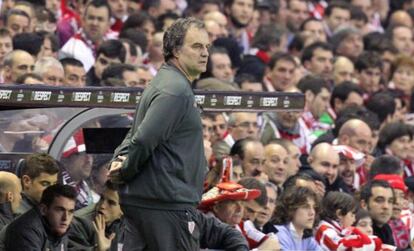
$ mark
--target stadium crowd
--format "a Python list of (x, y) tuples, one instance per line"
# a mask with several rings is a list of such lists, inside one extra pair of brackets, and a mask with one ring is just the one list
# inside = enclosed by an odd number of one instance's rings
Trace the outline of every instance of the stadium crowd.
[[(414, 0), (99, 0), (3, 0), (1, 4), (0, 53), (0, 84), (38, 84), (67, 87), (107, 86), (116, 87), (147, 87), (164, 62), (163, 47), (164, 32), (176, 19), (192, 16), (203, 21), (211, 44), (206, 71), (193, 83), (193, 89), (250, 92), (294, 92), (305, 94), (304, 111), (202, 113), (204, 152), (209, 165), (199, 209), (205, 214), (231, 226), (230, 230), (219, 225), (211, 226), (222, 230), (212, 233), (197, 233), (203, 248), (234, 250), (307, 250), (412, 250), (414, 246), (414, 102)], [(121, 250), (124, 243), (131, 241), (124, 238), (125, 224), (116, 185), (108, 180), (108, 169), (112, 156), (87, 154), (82, 130), (75, 133), (68, 142), (59, 161), (42, 152), (51, 139), (50, 134), (24, 136), (8, 131), (53, 130), (59, 127), (59, 118), (30, 117), (26, 114), (1, 122), (0, 152), (24, 151), (35, 152), (19, 163), (16, 174), (0, 171), (0, 250)], [(97, 122), (96, 127), (114, 127), (132, 124), (131, 116), (121, 116)], [(232, 245), (232, 241), (241, 243), (233, 233), (234, 228), (243, 236), (242, 245)]]

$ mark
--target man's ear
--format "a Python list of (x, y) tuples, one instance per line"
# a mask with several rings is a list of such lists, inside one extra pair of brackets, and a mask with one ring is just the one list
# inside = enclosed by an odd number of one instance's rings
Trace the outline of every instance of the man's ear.
[(360, 207), (363, 209), (367, 210), (368, 206), (367, 208), (367, 202), (366, 204), (365, 200), (361, 200), (360, 203)]
[(303, 65), (305, 69), (309, 70), (310, 66), (310, 61), (308, 60), (304, 62), (303, 61)]
[(9, 202), (13, 202), (14, 198), (14, 197), (13, 193), (9, 191), (9, 192), (6, 193), (6, 201)]
[(47, 206), (43, 204), (39, 204), (39, 208), (42, 216), (46, 216), (47, 214)]
[(23, 175), (21, 179), (22, 181), (23, 188), (24, 190), (29, 186), (31, 182), (31, 178), (27, 175)]
[(3, 68), (5, 79), (9, 81), (11, 80), (11, 67), (7, 65), (8, 66), (4, 66)]
[(308, 89), (305, 93), (305, 101), (309, 103), (310, 102), (312, 102), (315, 96), (313, 92), (309, 90)]
[(307, 160), (310, 165), (313, 161), (313, 157), (312, 156), (308, 156)]

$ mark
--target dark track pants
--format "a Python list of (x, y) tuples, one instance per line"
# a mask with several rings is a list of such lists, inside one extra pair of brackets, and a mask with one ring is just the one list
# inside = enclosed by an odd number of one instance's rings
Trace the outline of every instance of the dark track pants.
[(156, 251), (168, 251), (181, 250), (186, 251), (199, 250), (199, 242), (200, 232), (195, 219), (196, 209), (191, 208), (181, 211), (172, 211), (148, 209), (128, 206), (122, 206), (126, 223), (125, 235), (123, 249), (125, 251), (151, 250)]

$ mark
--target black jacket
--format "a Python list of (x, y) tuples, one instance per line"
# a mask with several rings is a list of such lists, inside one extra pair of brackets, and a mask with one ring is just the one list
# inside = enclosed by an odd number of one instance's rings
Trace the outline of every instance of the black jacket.
[(11, 206), (10, 202), (5, 202), (7, 203), (0, 204), (0, 230), (4, 228), (7, 224), (11, 223), (14, 219), (14, 215), (12, 212)]
[(58, 251), (67, 250), (67, 245), (68, 239), (66, 235), (58, 237), (48, 231), (47, 224), (37, 208), (34, 208), (17, 218), (7, 226), (5, 236), (5, 247), (6, 251), (15, 251), (19, 250), (32, 251), (41, 251), (45, 250), (52, 251)]
[(385, 224), (381, 227), (378, 227), (374, 222), (373, 225), (373, 231), (374, 235), (375, 235), (382, 240), (383, 243), (386, 244), (390, 245), (395, 246), (395, 242), (394, 241), (391, 227), (387, 224)]
[(122, 143), (116, 150), (114, 156), (123, 155), (127, 156), (121, 169), (121, 177), (125, 184), (119, 191), (121, 205), (167, 210), (183, 209), (197, 206), (201, 198), (204, 179), (207, 171), (207, 162), (204, 155), (203, 137), (200, 113), (189, 81), (178, 68), (165, 63), (143, 93), (136, 110), (133, 126)]

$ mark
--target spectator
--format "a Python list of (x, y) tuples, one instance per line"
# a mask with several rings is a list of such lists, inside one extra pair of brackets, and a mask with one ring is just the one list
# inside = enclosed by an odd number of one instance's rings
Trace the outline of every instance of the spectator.
[(4, 28), (0, 28), (0, 61), (2, 65), (3, 63), (3, 61), (6, 55), (13, 50), (12, 38), (11, 34), (8, 30)]
[(37, 74), (33, 73), (26, 73), (20, 76), (20, 77), (16, 79), (16, 84), (34, 84), (36, 85), (43, 84), (43, 78)]
[(397, 57), (391, 69), (391, 74), (392, 84), (390, 84), (390, 88), (400, 90), (404, 95), (404, 100), (408, 105), (410, 102), (410, 97), (411, 97), (414, 85), (413, 83), (414, 79), (414, 61), (409, 54), (405, 54), (408, 56), (404, 56)]
[(392, 210), (395, 199), (394, 193), (391, 187), (386, 181), (377, 180), (375, 181), (371, 181), (366, 184), (361, 188), (360, 201), (360, 205), (363, 209), (368, 210), (373, 222), (373, 229), (374, 235), (378, 236), (382, 241), (385, 245), (386, 244), (394, 246), (394, 240), (391, 229), (388, 223), (392, 215)]
[(334, 33), (329, 42), (333, 45), (335, 54), (337, 55), (344, 56), (348, 58), (354, 62), (358, 57), (364, 50), (364, 46), (361, 33), (357, 29), (353, 28), (346, 28), (338, 31)]
[(137, 67), (138, 78), (137, 81), (137, 87), (139, 87), (143, 88), (147, 87), (153, 78), (153, 76), (147, 66), (142, 65)]
[(271, 222), (277, 230), (277, 234), (282, 250), (320, 250), (320, 249), (312, 234), (312, 230), (317, 219), (319, 200), (318, 195), (310, 189), (303, 187), (288, 189), (283, 192), (277, 202), (274, 216)]
[(390, 123), (384, 126), (381, 130), (379, 136), (378, 144), (378, 148), (385, 154), (389, 154), (393, 156), (397, 157), (402, 161), (407, 159), (409, 151), (411, 150), (410, 144), (412, 139), (412, 132), (408, 126), (402, 122), (393, 122), (395, 123)]
[(305, 46), (313, 43), (318, 41), (323, 42), (327, 42), (327, 36), (325, 32), (323, 23), (322, 21), (312, 17), (307, 19), (302, 23), (302, 24), (300, 28), (301, 34), (304, 38), (305, 42)]
[(21, 186), (20, 181), (17, 176), (12, 173), (4, 171), (0, 171), (0, 230), (4, 228), (8, 224), (12, 222), (19, 207), (22, 199), (21, 194)]
[(228, 126), (227, 130), (228, 132), (227, 134), (213, 145), (213, 151), (216, 157), (220, 159), (224, 155), (226, 155), (230, 152), (230, 148), (234, 145), (235, 141), (249, 137), (252, 138), (258, 138), (259, 127), (257, 121), (257, 114), (253, 113), (248, 113), (239, 112), (235, 113), (232, 113), (229, 115), (227, 124)]
[(102, 43), (105, 35), (108, 31), (110, 27), (111, 10), (108, 4), (105, 0), (93, 0), (86, 5), (85, 13), (83, 17), (83, 29), (71, 37), (63, 46), (60, 51), (60, 58), (68, 57), (72, 57), (82, 62), (87, 73), (95, 63), (95, 53), (97, 54), (96, 61), (98, 61), (99, 54), (97, 45)]
[(125, 63), (126, 52), (125, 48), (121, 42), (117, 40), (108, 40), (100, 44), (99, 48), (97, 52), (96, 60), (92, 68), (87, 72), (86, 81), (86, 86), (99, 86), (102, 78), (102, 74), (105, 69), (110, 65), (116, 63)]
[(264, 86), (264, 90), (269, 92), (278, 91), (288, 91), (293, 89), (296, 84), (294, 81), (295, 72), (297, 68), (297, 64), (295, 60), (292, 56), (287, 53), (277, 53), (272, 56), (267, 66), (267, 73), (263, 79)]
[(83, 66), (82, 62), (74, 58), (66, 58), (59, 60), (62, 65), (64, 69), (64, 80), (63, 84), (64, 86), (75, 87), (85, 87), (86, 85), (86, 73)]
[(349, 191), (350, 193), (355, 191), (357, 186), (358, 185), (354, 184), (355, 180), (356, 171), (359, 166), (361, 166), (364, 161), (365, 155), (362, 153), (351, 147), (343, 145), (334, 145), (333, 147), (335, 151), (339, 153), (340, 160), (338, 168), (338, 177), (341, 179), (337, 179), (338, 181), (342, 180), (345, 186), (341, 186), (344, 188), (344, 191)]
[(143, 63), (148, 66), (152, 74), (154, 77), (161, 66), (164, 62), (162, 47), (163, 45), (163, 33), (161, 32), (157, 32), (152, 36), (152, 40), (148, 47), (148, 53), (147, 58), (145, 58)]
[(224, 6), (225, 14), (229, 17), (229, 21), (228, 26), (229, 32), (238, 42), (239, 46), (243, 48), (243, 53), (248, 53), (250, 46), (249, 35), (246, 28), (251, 21), (253, 17), (255, 6), (255, 0), (225, 0)]
[(16, 49), (23, 50), (29, 53), (36, 59), (41, 49), (43, 41), (42, 37), (35, 33), (28, 33), (25, 32), (17, 34), (13, 37), (13, 48)]
[(75, 207), (76, 193), (75, 189), (69, 186), (56, 184), (47, 188), (42, 195), (39, 207), (34, 208), (27, 212), (7, 226), (5, 236), (5, 246), (6, 250), (24, 250), (31, 249), (42, 250), (46, 249), (55, 250), (67, 250), (67, 232), (72, 220)]
[(352, 224), (354, 224), (355, 218), (356, 203), (351, 195), (339, 192), (329, 192), (322, 202), (321, 220), (322, 220), (317, 228), (315, 236), (317, 241), (323, 250), (331, 250), (354, 249), (361, 248), (369, 250), (375, 250), (381, 248), (382, 244), (380, 240), (376, 237), (370, 237), (355, 228), (351, 228)]
[(257, 229), (261, 231), (262, 231), (264, 226), (271, 218), (274, 213), (276, 205), (276, 203), (278, 195), (279, 188), (272, 183), (270, 182), (266, 182), (265, 185), (267, 197), (267, 202), (266, 206), (261, 208), (259, 212), (257, 213), (256, 218), (254, 223)]
[(127, 30), (132, 29), (136, 32), (143, 32), (145, 35), (148, 44), (151, 44), (153, 36), (156, 30), (154, 18), (149, 15), (145, 12), (139, 12), (131, 15), (125, 20), (125, 22), (122, 27), (122, 32)]
[(403, 54), (404, 55), (411, 55), (413, 52), (414, 48), (413, 37), (413, 33), (411, 29), (411, 28), (401, 25), (393, 25), (395, 26), (390, 26), (388, 29), (387, 34), (393, 45), (398, 49), (399, 53)]
[(329, 38), (330, 37), (336, 32), (338, 28), (346, 26), (350, 22), (351, 16), (351, 8), (348, 2), (342, 1), (332, 1), (325, 10), (324, 17), (325, 31)]
[(256, 78), (254, 75), (245, 73), (243, 73), (241, 74), (236, 76), (235, 81), (238, 85), (242, 91), (251, 92), (261, 92), (263, 91), (263, 87), (262, 83), (258, 80)]
[(235, 142), (233, 146), (230, 151), (230, 156), (237, 159), (241, 162), (241, 166), (245, 177), (256, 177), (263, 180), (267, 180), (267, 176), (264, 169), (263, 164), (265, 160), (263, 144), (259, 141), (249, 138), (244, 138), (246, 139), (241, 139)]
[(141, 4), (141, 9), (146, 12), (151, 16), (155, 18), (157, 18), (162, 15), (168, 12), (173, 12), (177, 9), (176, 3), (172, 0), (143, 0)]
[(309, 18), (309, 14), (308, 5), (306, 1), (298, 0), (291, 0), (293, 1), (288, 1), (287, 6), (287, 26), (292, 33), (299, 31), (299, 29), (306, 19)]
[(264, 158), (265, 156), (264, 165), (264, 171), (268, 177), (270, 182), (279, 187), (281, 187), (285, 181), (288, 177), (288, 169), (287, 171), (288, 166), (289, 158), (287, 149), (282, 145), (275, 142), (271, 142), (265, 146), (264, 151)]
[(331, 81), (333, 77), (332, 75), (333, 67), (332, 63), (333, 61), (333, 50), (329, 44), (321, 42), (316, 42), (304, 48), (302, 54), (301, 61), (306, 70), (312, 74), (318, 75), (328, 81)]
[(122, 84), (122, 86), (133, 87), (137, 86), (138, 84), (137, 79), (139, 78), (138, 75), (136, 68), (134, 66), (127, 64), (112, 64), (105, 69), (102, 74), (102, 85), (105, 86), (111, 86), (107, 81), (111, 79), (116, 79), (121, 80)]
[(226, 49), (222, 47), (211, 47), (209, 53), (209, 59), (206, 72), (202, 74), (201, 78), (214, 77), (220, 80), (225, 81), (230, 83), (234, 81), (234, 72), (232, 68), (232, 64), (230, 58)]
[(39, 205), (43, 191), (48, 187), (57, 183), (57, 176), (59, 171), (59, 167), (57, 161), (50, 156), (46, 154), (42, 153), (35, 153), (28, 156), (24, 161), (22, 165), (20, 170), (20, 174), (22, 185), (22, 201), (18, 210), (18, 214), (22, 214)]
[(45, 57), (40, 59), (35, 63), (33, 72), (38, 75), (42, 77), (43, 81), (46, 85), (57, 86), (62, 86), (64, 82), (64, 70), (62, 65), (57, 59), (50, 57)]
[(33, 70), (35, 61), (33, 57), (28, 53), (24, 51), (20, 50), (14, 50), (9, 53), (4, 57), (3, 66), (3, 75), (4, 83), (9, 84), (14, 84), (19, 77), (26, 73), (31, 73)]
[(21, 10), (17, 9), (13, 9), (9, 10), (5, 19), (5, 26), (9, 31), (12, 37), (13, 37), (17, 34), (25, 32), (30, 32), (30, 23), (31, 21), (29, 15), (25, 12)]
[(382, 66), (381, 58), (377, 53), (373, 52), (366, 52), (361, 54), (358, 58), (355, 63), (355, 67), (357, 75), (358, 83), (364, 91), (365, 95), (364, 99), (366, 99), (374, 93), (378, 91), (382, 88), (380, 85)]
[(345, 82), (340, 83), (334, 87), (331, 97), (330, 101), (330, 105), (337, 114), (347, 107), (350, 106), (354, 105), (361, 106), (363, 105), (363, 96), (362, 98), (363, 93), (361, 88), (356, 84), (352, 83), (354, 82), (345, 81)]

